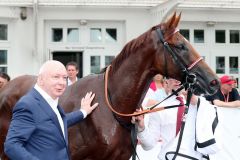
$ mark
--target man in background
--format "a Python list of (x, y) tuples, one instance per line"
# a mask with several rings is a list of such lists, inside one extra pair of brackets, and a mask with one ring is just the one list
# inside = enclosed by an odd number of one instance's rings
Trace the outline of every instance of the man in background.
[(68, 86), (71, 85), (77, 81), (78, 79), (77, 75), (79, 71), (78, 66), (76, 62), (70, 61), (72, 62), (68, 62), (66, 66), (68, 76), (67, 80), (67, 84)]
[(212, 102), (212, 104), (213, 104), (219, 107), (227, 107), (229, 108), (240, 107), (240, 98), (239, 94), (237, 90), (234, 86), (233, 84), (235, 84), (235, 80), (233, 80), (230, 76), (226, 75), (220, 77), (221, 85), (220, 89), (214, 95), (206, 97), (206, 99)]
[(235, 87), (236, 80), (235, 80), (231, 77), (227, 75), (223, 75), (225, 76), (220, 77), (221, 85), (220, 89), (217, 92), (217, 93), (212, 96), (208, 97), (208, 101), (209, 99), (214, 105), (218, 106), (217, 109), (219, 120), (219, 128), (221, 132), (222, 141), (222, 148), (219, 152), (215, 154), (210, 156), (210, 160), (239, 160), (240, 154), (238, 150), (240, 143), (239, 139), (240, 135), (240, 129), (239, 124), (240, 118), (240, 109), (239, 111), (240, 103), (240, 97), (238, 92), (236, 88)]

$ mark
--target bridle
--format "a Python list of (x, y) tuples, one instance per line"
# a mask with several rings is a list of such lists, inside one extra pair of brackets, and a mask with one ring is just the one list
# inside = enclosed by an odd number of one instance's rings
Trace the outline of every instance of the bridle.
[[(194, 62), (187, 67), (183, 63), (179, 58), (174, 50), (170, 47), (168, 43), (164, 38), (163, 34), (160, 28), (160, 27), (156, 29), (156, 30), (159, 40), (167, 51), (169, 52), (175, 63), (179, 66), (185, 77), (185, 81), (179, 89), (178, 92), (182, 89), (184, 88), (188, 90), (187, 97), (186, 106), (182, 121), (182, 124), (178, 141), (177, 148), (175, 152), (173, 152), (174, 156), (172, 160), (175, 160), (179, 152), (180, 147), (182, 139), (185, 122), (187, 116), (191, 98), (193, 91), (193, 85), (197, 82), (196, 75), (190, 72), (193, 68), (195, 66), (204, 58), (200, 57)], [(109, 101), (108, 92), (108, 76), (111, 65), (109, 65), (106, 70), (104, 84), (105, 82), (104, 88), (105, 96), (105, 100), (108, 106), (114, 114), (115, 115), (117, 115), (127, 117), (137, 116), (143, 114), (159, 111), (169, 108), (171, 108), (179, 106), (180, 105), (155, 108), (155, 107), (168, 98), (169, 98), (175, 94), (177, 93), (172, 94), (159, 103), (147, 109), (142, 111), (129, 114), (120, 113), (115, 110), (112, 106)], [(136, 126), (134, 125), (131, 129), (131, 141), (133, 149), (133, 152), (132, 159), (135, 160), (137, 155), (136, 150), (136, 136), (137, 138), (136, 131)], [(167, 64), (165, 51), (164, 50), (165, 66), (165, 73), (166, 77), (168, 75), (167, 70)], [(179, 31), (175, 29), (167, 38), (167, 40), (173, 36), (174, 34), (178, 32)], [(118, 118), (117, 121), (119, 121)]]
[[(156, 31), (160, 42), (163, 44), (165, 50), (166, 48), (167, 50), (170, 54), (173, 59), (174, 63), (177, 64), (184, 75), (185, 77), (185, 82), (188, 82), (189, 78), (193, 80), (194, 81), (190, 81), (190, 83), (196, 82), (196, 75), (195, 75), (192, 73), (190, 73), (190, 70), (204, 58), (200, 57), (194, 62), (187, 67), (183, 63), (183, 61), (179, 59), (179, 57), (175, 51), (173, 50), (172, 49), (167, 41), (170, 38), (176, 33), (180, 31), (177, 29), (176, 29), (168, 36), (167, 37), (165, 41), (161, 28), (157, 28)], [(164, 50), (165, 66), (165, 76), (168, 77), (167, 66), (166, 53)]]
[[(156, 29), (157, 34), (159, 38), (159, 40), (171, 55), (175, 63), (179, 66), (185, 77), (185, 84), (184, 82), (181, 88), (190, 89), (191, 89), (196, 82), (196, 75), (190, 72), (193, 68), (195, 66), (204, 58), (200, 57), (194, 62), (187, 67), (185, 67), (185, 66), (179, 58), (176, 52), (172, 50), (167, 41), (164, 40), (163, 34), (160, 28), (160, 27)], [(166, 109), (168, 107), (159, 108), (155, 108), (156, 106), (160, 104), (160, 103), (149, 108), (150, 109), (143, 110), (139, 112), (131, 113), (127, 114), (116, 111), (109, 101), (108, 90), (108, 80), (109, 72), (111, 68), (111, 65), (109, 65), (106, 70), (105, 75), (104, 84), (104, 88), (105, 100), (107, 104), (107, 105), (114, 114), (125, 117), (129, 117), (136, 116), (148, 113), (159, 111)], [(178, 32), (178, 31), (176, 28), (167, 38), (167, 39), (171, 38), (174, 34)], [(167, 63), (165, 58), (165, 60), (165, 70)], [(164, 74), (168, 75), (166, 70)], [(168, 97), (168, 98), (172, 96), (173, 94), (169, 96)]]
[[(184, 86), (187, 91), (187, 96), (186, 107), (184, 113), (183, 118), (181, 122), (181, 129), (179, 135), (178, 142), (176, 147), (176, 151), (169, 153), (171, 152), (167, 152), (165, 156), (166, 160), (168, 160), (167, 154), (173, 154), (173, 156), (172, 160), (175, 160), (177, 156), (179, 153), (181, 143), (185, 126), (186, 119), (188, 112), (191, 99), (193, 91), (193, 86), (196, 82), (196, 76), (194, 73), (190, 73), (190, 70), (204, 58), (200, 57), (197, 60), (187, 67), (183, 64), (181, 60), (179, 60), (177, 54), (172, 49), (169, 45), (167, 41), (164, 40), (163, 34), (160, 28), (159, 27), (156, 31), (158, 35), (160, 41), (163, 45), (165, 49), (166, 48), (171, 55), (176, 65), (177, 64), (179, 66), (185, 77), (185, 83), (181, 86)], [(164, 53), (165, 61), (165, 67), (166, 67), (167, 67), (166, 59), (166, 55)], [(166, 76), (168, 75), (167, 70), (166, 68), (165, 68), (165, 72)], [(179, 31), (175, 29), (175, 30), (172, 34), (172, 35)], [(198, 106), (199, 104), (200, 100), (198, 98)]]

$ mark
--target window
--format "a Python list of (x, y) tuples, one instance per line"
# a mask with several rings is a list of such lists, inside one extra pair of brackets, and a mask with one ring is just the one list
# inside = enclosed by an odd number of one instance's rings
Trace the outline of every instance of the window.
[(102, 32), (101, 28), (91, 28), (90, 31), (90, 41), (93, 42), (101, 42), (102, 40)]
[(179, 31), (181, 35), (183, 35), (189, 42), (190, 37), (189, 39), (190, 35), (190, 33), (188, 29), (180, 29), (180, 31)]
[(68, 28), (67, 31), (67, 41), (70, 42), (79, 42), (79, 29), (77, 28)]
[(239, 73), (238, 68), (239, 68), (238, 65), (238, 57), (229, 57), (229, 70), (230, 68), (229, 73), (232, 74), (238, 74)]
[(117, 29), (115, 28), (106, 28), (105, 41), (108, 42), (116, 42), (117, 40)]
[(116, 56), (105, 56), (105, 66), (106, 66), (110, 65), (112, 61), (115, 57)]
[(216, 30), (215, 33), (215, 42), (218, 43), (225, 43), (225, 30)]
[(239, 37), (239, 30), (230, 30), (230, 43), (239, 43), (240, 42)]
[(72, 27), (67, 28), (55, 27), (57, 28), (52, 28), (51, 31), (51, 41), (54, 42), (63, 42), (76, 43), (80, 41), (80, 37), (79, 35), (80, 31), (79, 28), (74, 27), (70, 28)]
[(4, 24), (0, 24), (0, 40), (6, 40), (4, 41), (8, 40), (8, 25)]
[(90, 42), (95, 42), (108, 43), (110, 43), (108, 42), (113, 43), (117, 42), (117, 28), (90, 28)]
[(219, 74), (224, 74), (225, 72), (225, 57), (216, 57), (216, 73)]
[(7, 73), (7, 50), (0, 50), (0, 72), (3, 72)]
[(197, 43), (204, 43), (204, 30), (194, 30), (194, 42)]
[(63, 39), (63, 29), (61, 28), (52, 28), (52, 41), (55, 42), (61, 42)]
[(91, 73), (100, 73), (100, 56), (92, 56), (90, 57), (91, 67)]

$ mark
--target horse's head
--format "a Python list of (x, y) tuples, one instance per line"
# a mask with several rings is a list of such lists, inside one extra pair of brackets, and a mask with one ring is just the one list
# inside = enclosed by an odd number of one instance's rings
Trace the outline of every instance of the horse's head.
[(154, 67), (157, 68), (157, 71), (166, 76), (177, 79), (184, 83), (187, 81), (194, 81), (196, 76), (196, 81), (193, 85), (195, 95), (196, 94), (213, 94), (219, 87), (219, 81), (216, 75), (192, 46), (178, 31), (177, 27), (180, 20), (181, 14), (177, 17), (176, 12), (167, 22), (156, 26), (152, 28), (152, 32), (155, 42), (155, 47), (157, 51), (155, 60)]

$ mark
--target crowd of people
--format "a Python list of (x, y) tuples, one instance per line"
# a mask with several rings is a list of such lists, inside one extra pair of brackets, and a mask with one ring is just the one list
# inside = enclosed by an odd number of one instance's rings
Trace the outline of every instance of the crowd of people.
[[(70, 62), (65, 66), (59, 61), (50, 60), (44, 63), (39, 71), (37, 82), (31, 90), (16, 103), (13, 111), (13, 115), (4, 146), (5, 152), (10, 159), (32, 159), (36, 160), (45, 159), (56, 159), (56, 157), (62, 157), (58, 159), (70, 159), (67, 140), (67, 128), (86, 118), (98, 105), (99, 103), (91, 104), (95, 96), (93, 92), (88, 92), (82, 99), (79, 110), (66, 115), (64, 111), (58, 104), (58, 99), (63, 93), (66, 87), (73, 84), (79, 80), (77, 76), (79, 69), (76, 62)], [(218, 108), (236, 108), (240, 107), (240, 97), (236, 85), (236, 80), (229, 76), (225, 75), (220, 78), (221, 86), (215, 94), (207, 97), (193, 95), (189, 106), (185, 106), (187, 91), (183, 90), (167, 99), (156, 107), (179, 105), (177, 107), (145, 115), (135, 116), (132, 117), (132, 123), (137, 126), (137, 136), (140, 144), (144, 150), (149, 150), (153, 149), (158, 151), (158, 154), (152, 154), (151, 160), (175, 159), (180, 160), (188, 159), (199, 160), (209, 159), (217, 160), (216, 156), (221, 150), (224, 141), (221, 137), (222, 131), (218, 123), (222, 119), (218, 117)], [(174, 79), (164, 77), (159, 74), (154, 77), (141, 106), (145, 109), (157, 104), (171, 94), (180, 87), (181, 83)], [(0, 72), (0, 88), (4, 87), (11, 79), (6, 73)], [(48, 120), (54, 119), (54, 124)], [(49, 154), (41, 154), (45, 152)]]
[[(216, 130), (212, 131), (212, 125), (218, 125), (213, 123), (216, 117), (216, 111), (213, 105), (208, 102), (204, 97), (198, 97), (193, 94), (186, 119), (185, 125), (181, 139), (181, 144), (178, 153), (175, 153), (179, 139), (180, 135), (181, 121), (183, 118), (184, 107), (186, 96), (186, 91), (181, 91), (178, 95), (174, 95), (162, 102), (159, 106), (183, 105), (177, 108), (166, 109), (162, 111), (149, 114), (149, 118), (148, 122), (144, 121), (144, 115), (133, 117), (132, 122), (138, 126), (138, 138), (143, 149), (148, 150), (152, 149), (157, 143), (158, 146), (159, 154), (154, 158), (162, 160), (165, 159), (172, 159), (176, 155), (176, 159), (198, 159), (200, 160), (218, 151), (219, 147), (217, 143), (218, 135), (215, 131)], [(180, 86), (180, 82), (174, 79), (169, 78), (164, 80), (162, 89), (158, 89), (152, 94), (147, 97), (148, 101), (146, 104), (147, 107), (152, 106), (158, 103), (164, 99), (171, 94), (173, 90), (177, 90)], [(206, 144), (203, 149), (200, 144), (202, 144), (210, 140), (210, 139), (214, 139), (215, 143)], [(207, 116), (208, 120), (202, 119), (202, 116)], [(209, 133), (208, 137), (204, 137), (205, 133)], [(209, 115), (202, 115), (207, 113)], [(206, 128), (203, 131), (202, 128)]]
[[(179, 111), (181, 107), (168, 109), (159, 112), (151, 113), (148, 115), (133, 117), (132, 122), (138, 126), (138, 139), (141, 145), (144, 150), (158, 150), (158, 154), (154, 153), (154, 160), (172, 159), (175, 155), (176, 160), (189, 159), (193, 159), (200, 160), (204, 159), (217, 160), (232, 160), (231, 157), (236, 157), (237, 153), (230, 153), (226, 154), (227, 150), (232, 146), (228, 141), (227, 131), (224, 125), (229, 126), (229, 124), (223, 123), (227, 118), (231, 119), (231, 116), (226, 117), (224, 115), (227, 109), (240, 107), (240, 97), (236, 87), (236, 80), (229, 76), (225, 75), (220, 78), (221, 85), (218, 91), (214, 95), (203, 97), (193, 95), (191, 101), (186, 119), (182, 137), (179, 138), (179, 122), (184, 114)], [(143, 108), (147, 108), (156, 104), (163, 100), (179, 87), (180, 82), (173, 79), (164, 79), (161, 88), (154, 90), (150, 87), (143, 102)], [(178, 95), (174, 95), (159, 105), (159, 107), (179, 104), (183, 103), (177, 98), (181, 96), (186, 104), (186, 96), (186, 91), (181, 91)], [(179, 147), (178, 144), (180, 138), (181, 143)], [(226, 135), (225, 139), (221, 136), (225, 134)], [(233, 129), (235, 126), (230, 125)], [(223, 108), (224, 111), (220, 110)], [(155, 79), (153, 81), (155, 84)], [(232, 116), (234, 116), (233, 112)]]

